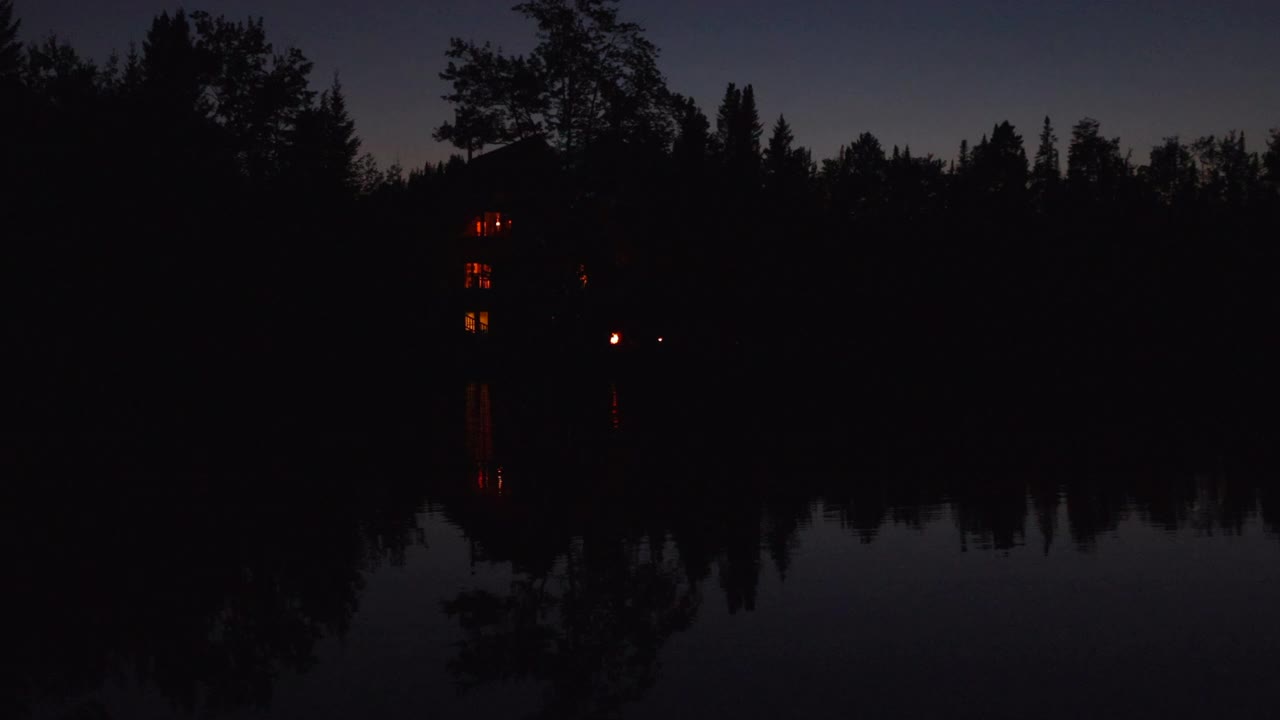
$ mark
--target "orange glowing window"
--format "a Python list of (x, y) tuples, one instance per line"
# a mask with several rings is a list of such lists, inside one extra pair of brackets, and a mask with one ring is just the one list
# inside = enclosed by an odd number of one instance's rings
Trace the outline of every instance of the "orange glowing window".
[(488, 311), (469, 311), (465, 313), (465, 328), (467, 333), (476, 334), (488, 334), (490, 327)]
[(476, 237), (492, 237), (505, 234), (511, 231), (513, 224), (511, 220), (502, 213), (498, 212), (486, 212), (474, 220), (474, 233)]
[(465, 288), (470, 289), (491, 289), (491, 277), (492, 269), (491, 265), (483, 263), (466, 263), (465, 268)]

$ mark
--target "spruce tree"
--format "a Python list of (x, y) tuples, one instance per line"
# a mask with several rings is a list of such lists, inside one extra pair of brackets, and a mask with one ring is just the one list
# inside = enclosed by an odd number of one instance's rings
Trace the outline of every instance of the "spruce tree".
[(742, 93), (732, 81), (727, 87), (718, 111), (716, 121), (716, 136), (719, 148), (726, 153), (735, 135), (736, 122), (739, 115), (742, 101)]
[(1035, 155), (1032, 175), (1033, 183), (1038, 189), (1043, 190), (1051, 187), (1059, 181), (1061, 176), (1060, 159), (1060, 154), (1057, 148), (1058, 139), (1052, 126), (1050, 118), (1046, 115), (1039, 141), (1039, 146)]
[(758, 189), (760, 182), (760, 140), (763, 130), (756, 106), (753, 87), (749, 84), (740, 90), (731, 82), (727, 88), (717, 116), (717, 139), (721, 156), (721, 163), (729, 186), (736, 188), (735, 195)]
[(763, 125), (760, 120), (756, 104), (753, 86), (749, 83), (742, 92), (742, 98), (738, 121), (738, 131), (740, 135), (741, 149), (744, 156), (748, 158), (758, 158), (760, 151), (760, 143), (763, 133)]
[(674, 98), (674, 111), (677, 126), (675, 139), (672, 148), (672, 155), (677, 167), (683, 172), (701, 170), (712, 149), (713, 140), (710, 134), (710, 121), (692, 98), (678, 97)]
[(767, 179), (780, 179), (785, 176), (788, 171), (788, 167), (792, 160), (794, 136), (784, 116), (780, 115), (774, 126), (768, 146), (764, 151), (765, 175)]

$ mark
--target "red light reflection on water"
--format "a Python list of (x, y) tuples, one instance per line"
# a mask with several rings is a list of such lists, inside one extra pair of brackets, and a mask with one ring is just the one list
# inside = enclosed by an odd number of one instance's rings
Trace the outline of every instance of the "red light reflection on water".
[(500, 467), (494, 468), (495, 457), (491, 393), (490, 386), (485, 383), (469, 383), (466, 388), (465, 411), (465, 443), (468, 460), (475, 471), (475, 481), (478, 488), (483, 490), (489, 487), (496, 481), (498, 488), (502, 488), (502, 472)]

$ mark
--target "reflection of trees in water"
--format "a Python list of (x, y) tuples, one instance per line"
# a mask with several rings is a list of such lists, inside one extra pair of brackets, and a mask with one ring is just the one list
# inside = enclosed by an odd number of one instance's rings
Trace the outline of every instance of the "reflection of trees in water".
[(671, 633), (685, 629), (693, 622), (700, 600), (696, 586), (684, 578), (676, 562), (666, 558), (662, 547), (643, 540), (619, 539), (611, 541), (578, 540), (572, 543), (561, 561), (549, 572), (525, 576), (513, 582), (507, 594), (501, 595), (479, 590), (464, 592), (445, 604), (445, 612), (457, 618), (467, 637), (449, 668), (465, 686), (497, 680), (528, 678), (544, 683), (548, 689), (540, 717), (554, 718), (606, 714), (639, 697), (657, 679), (659, 650)]
[[(762, 553), (766, 548), (780, 575), (785, 576), (800, 528), (810, 522), (811, 503), (802, 497), (773, 498), (712, 496), (695, 492), (650, 503), (620, 499), (604, 519), (578, 516), (569, 502), (545, 508), (553, 517), (527, 523), (512, 520), (526, 516), (510, 507), (511, 498), (482, 497), (480, 504), (460, 500), (445, 512), (469, 533), (479, 530), (478, 551), (487, 561), (508, 561), (522, 573), (505, 594), (467, 590), (445, 605), (446, 612), (456, 618), (467, 636), (450, 668), (464, 688), (495, 681), (530, 678), (547, 686), (541, 717), (607, 716), (626, 702), (637, 698), (657, 680), (660, 649), (671, 635), (692, 626), (702, 602), (702, 587), (718, 567), (717, 581), (731, 612), (753, 609), (762, 566)], [(491, 523), (490, 514), (505, 522)]]
[(1098, 540), (1129, 518), (1154, 526), (1208, 533), (1238, 533), (1254, 515), (1273, 523), (1279, 496), (1256, 479), (1173, 471), (1109, 473), (983, 472), (877, 472), (807, 483), (790, 480), (784, 471), (766, 479), (743, 468), (723, 469), (714, 478), (659, 475), (641, 462), (602, 495), (590, 495), (591, 471), (580, 477), (569, 469), (535, 491), (523, 486), (503, 498), (478, 492), (454, 498), (443, 510), (474, 541), (478, 558), (511, 565), (521, 575), (506, 592), (464, 591), (445, 605), (466, 635), (450, 668), (464, 688), (503, 681), (530, 680), (543, 684), (547, 695), (539, 717), (605, 716), (644, 692), (658, 677), (660, 650), (671, 635), (693, 625), (709, 582), (731, 613), (754, 610), (761, 574), (770, 562), (784, 581), (792, 570), (792, 556), (816, 506), (864, 543), (874, 543), (888, 524), (918, 529), (949, 522), (960, 532), (957, 549), (1008, 551), (1027, 544), (1045, 555), (1064, 531), (1076, 551), (1093, 552)]
[[(606, 397), (598, 433), (548, 422), (537, 426), (535, 438), (501, 436), (510, 479), (502, 495), (468, 481), (422, 487), (370, 478), (370, 463), (281, 462), (251, 477), (218, 471), (93, 475), (93, 469), (69, 468), (57, 478), (41, 478), (30, 498), (9, 497), (1, 533), (17, 593), (2, 659), (14, 669), (0, 687), (14, 716), (37, 700), (91, 697), (107, 678), (139, 679), (173, 702), (176, 710), (204, 713), (269, 704), (275, 677), (312, 666), (317, 639), (344, 632), (358, 604), (365, 574), (380, 563), (402, 561), (405, 549), (419, 541), (416, 512), (425, 493), (470, 539), (477, 561), (509, 564), (519, 577), (505, 592), (463, 592), (445, 605), (466, 635), (451, 668), (465, 686), (524, 677), (546, 686), (546, 717), (606, 714), (641, 694), (657, 679), (663, 644), (695, 621), (705, 592), (720, 596), (729, 613), (753, 611), (761, 578), (771, 564), (783, 580), (795, 574), (792, 558), (816, 507), (862, 542), (876, 543), (886, 525), (920, 529), (951, 522), (959, 533), (957, 548), (1009, 550), (1025, 544), (1047, 554), (1055, 542), (1088, 551), (1128, 518), (1154, 527), (1208, 534), (1238, 534), (1257, 516), (1273, 532), (1280, 532), (1280, 486), (1267, 473), (1228, 463), (1196, 471), (1173, 465), (1111, 473), (1040, 465), (978, 472), (944, 458), (899, 472), (887, 467), (826, 472), (791, 465), (792, 457), (772, 449), (719, 451), (709, 442), (693, 459), (635, 433), (645, 415), (629, 404), (626, 424), (615, 432), (608, 420)], [(473, 472), (461, 438), (446, 443)], [(572, 452), (550, 441), (572, 436)]]
[(217, 715), (237, 708), (269, 706), (275, 679), (285, 672), (303, 672), (314, 665), (317, 640), (344, 633), (357, 607), (366, 572), (385, 562), (403, 562), (405, 548), (421, 539), (413, 493), (389, 483), (359, 483), (335, 470), (323, 473), (265, 472), (248, 477), (238, 474), (176, 472), (83, 477), (83, 468), (65, 468), (67, 476), (34, 478), (19, 513), (5, 513), (4, 532), (12, 581), (20, 588), (3, 652), (10, 671), (2, 682), (4, 695), (13, 698), (12, 716), (19, 717), (36, 704), (62, 707), (66, 712), (105, 715), (94, 696), (108, 681), (153, 688), (179, 713)]
[[(892, 451), (862, 467), (822, 467), (828, 450), (821, 437), (840, 438), (835, 430), (805, 431), (794, 448), (789, 437), (766, 426), (707, 424), (705, 417), (724, 422), (732, 403), (706, 402), (706, 415), (663, 409), (660, 392), (619, 392), (610, 384), (611, 393), (545, 391), (545, 397), (493, 405), (501, 435), (511, 478), (505, 494), (470, 490), (454, 493), (441, 506), (446, 517), (467, 533), (477, 560), (509, 564), (519, 577), (506, 592), (467, 591), (445, 604), (466, 635), (450, 668), (463, 688), (502, 681), (531, 680), (547, 690), (541, 717), (606, 716), (641, 694), (657, 678), (660, 650), (670, 635), (693, 624), (709, 583), (730, 614), (754, 611), (761, 577), (770, 562), (782, 580), (793, 574), (792, 557), (816, 507), (866, 545), (876, 542), (887, 524), (919, 530), (950, 522), (958, 532), (957, 549), (1011, 551), (1026, 544), (1045, 555), (1065, 536), (1077, 551), (1090, 551), (1127, 518), (1172, 530), (1188, 528), (1207, 533), (1238, 532), (1258, 510), (1274, 526), (1276, 504), (1257, 478), (1191, 470), (1196, 463), (1117, 462), (1122, 471), (1105, 472), (1108, 462), (1080, 461), (1073, 446), (1056, 456), (1037, 447), (1003, 456), (998, 442), (975, 456), (916, 440), (896, 468)], [(612, 422), (620, 399), (629, 421), (620, 426)]]
[(966, 548), (971, 541), (979, 548), (1006, 551), (1024, 544), (1026, 522), (1028, 514), (1028, 501), (1025, 482), (1000, 474), (988, 474), (969, 478), (954, 484), (950, 491), (950, 504), (954, 521), (961, 534), (962, 546)]
[[(903, 477), (850, 483), (851, 487), (839, 489), (838, 502), (828, 493), (827, 510), (864, 543), (873, 542), (885, 523), (918, 529), (947, 515), (958, 528), (962, 548), (1008, 550), (1026, 543), (1028, 518), (1033, 518), (1042, 551), (1047, 554), (1059, 532), (1060, 514), (1063, 510), (1072, 541), (1081, 552), (1094, 550), (1099, 537), (1115, 531), (1123, 521), (1136, 516), (1142, 523), (1173, 532), (1189, 528), (1205, 535), (1242, 533), (1249, 519), (1259, 515), (1274, 532), (1280, 499), (1273, 483), (1256, 478), (1163, 470), (1157, 473), (1134, 471), (1122, 473), (1086, 473), (1070, 478), (1051, 479), (1035, 475), (963, 474), (943, 480)], [(907, 508), (895, 504), (896, 485), (915, 485), (914, 497), (926, 505)]]

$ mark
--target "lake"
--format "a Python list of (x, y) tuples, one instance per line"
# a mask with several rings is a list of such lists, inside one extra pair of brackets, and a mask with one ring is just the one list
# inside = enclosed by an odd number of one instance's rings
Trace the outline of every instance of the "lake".
[(832, 386), (748, 392), (738, 379), (716, 388), (587, 377), (570, 382), (463, 383), (425, 391), (420, 419), (369, 433), (280, 438), (23, 438), (10, 444), (15, 477), (6, 496), (4, 534), (10, 573), (3, 694), (15, 715), (43, 718), (785, 717), (866, 715), (872, 717), (1273, 717), (1280, 648), (1280, 499), (1270, 442), (1209, 423), (1074, 415), (1054, 425), (980, 422), (972, 412), (932, 418), (920, 408), (883, 412)]

